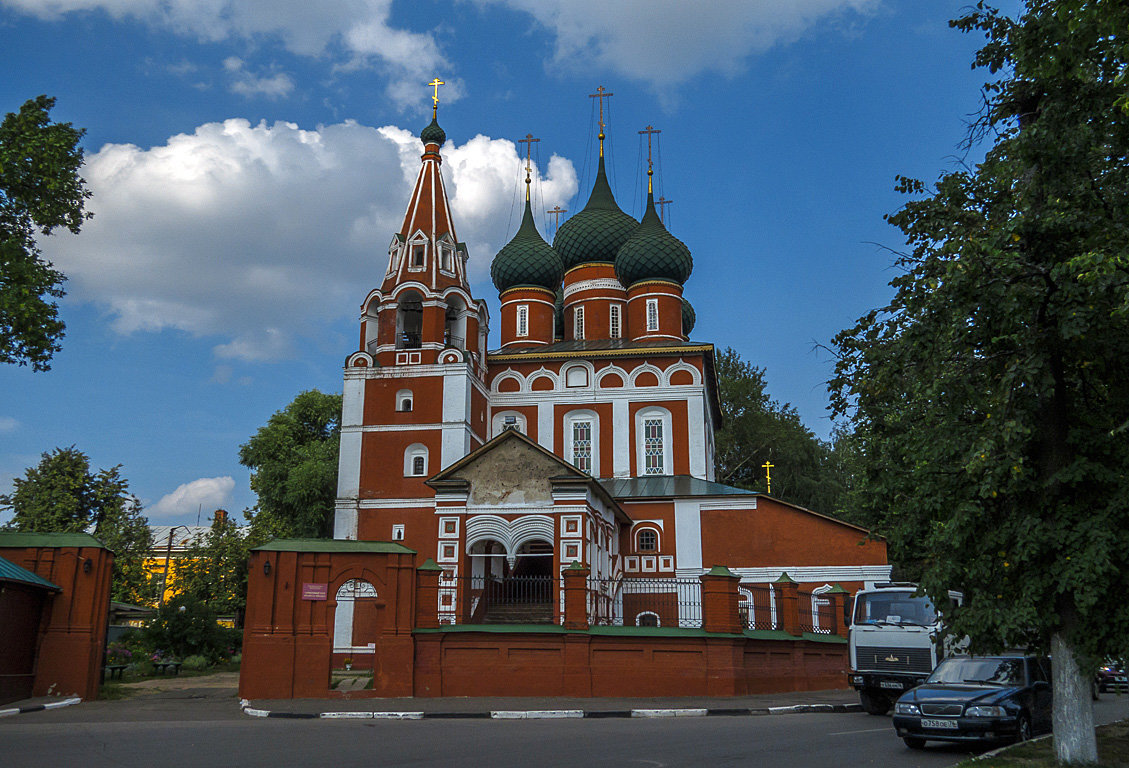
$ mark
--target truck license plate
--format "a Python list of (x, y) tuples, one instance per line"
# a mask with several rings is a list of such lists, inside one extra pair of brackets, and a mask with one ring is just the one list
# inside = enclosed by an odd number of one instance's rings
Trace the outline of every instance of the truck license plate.
[(957, 729), (958, 725), (956, 720), (952, 719), (933, 719), (923, 718), (921, 721), (921, 726), (925, 728), (948, 729)]
[(891, 689), (902, 690), (903, 687), (901, 683), (896, 681), (880, 681), (880, 687), (886, 689)]

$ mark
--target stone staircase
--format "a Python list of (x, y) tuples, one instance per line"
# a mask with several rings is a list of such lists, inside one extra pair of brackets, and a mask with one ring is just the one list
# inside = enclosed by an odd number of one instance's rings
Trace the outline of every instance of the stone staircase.
[(554, 624), (553, 603), (545, 603), (529, 603), (499, 604), (491, 605), (483, 618), (482, 623), (487, 624)]

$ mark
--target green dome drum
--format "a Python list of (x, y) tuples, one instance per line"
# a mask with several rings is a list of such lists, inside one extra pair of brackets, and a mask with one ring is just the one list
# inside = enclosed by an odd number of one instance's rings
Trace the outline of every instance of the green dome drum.
[(439, 125), (437, 121), (437, 117), (433, 117), (432, 122), (421, 131), (420, 137), (424, 144), (434, 143), (441, 146), (445, 142), (446, 138), (445, 132)]

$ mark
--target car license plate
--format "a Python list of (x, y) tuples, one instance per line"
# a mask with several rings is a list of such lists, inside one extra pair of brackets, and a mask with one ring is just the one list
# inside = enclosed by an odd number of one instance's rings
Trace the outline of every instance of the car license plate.
[(921, 726), (925, 728), (946, 729), (956, 729), (958, 726), (956, 719), (933, 719), (923, 718), (921, 721)]
[(880, 681), (880, 687), (885, 689), (889, 689), (902, 690), (903, 687), (901, 683), (896, 681)]

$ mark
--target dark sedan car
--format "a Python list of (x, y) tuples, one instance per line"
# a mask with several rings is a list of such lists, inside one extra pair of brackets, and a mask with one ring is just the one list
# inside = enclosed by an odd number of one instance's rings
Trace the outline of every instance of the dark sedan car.
[(1035, 733), (1050, 730), (1052, 701), (1049, 659), (1019, 656), (954, 656), (943, 661), (923, 684), (904, 693), (894, 705), (893, 723), (897, 733), (911, 749), (922, 749), (927, 740), (950, 741), (1024, 741)]

